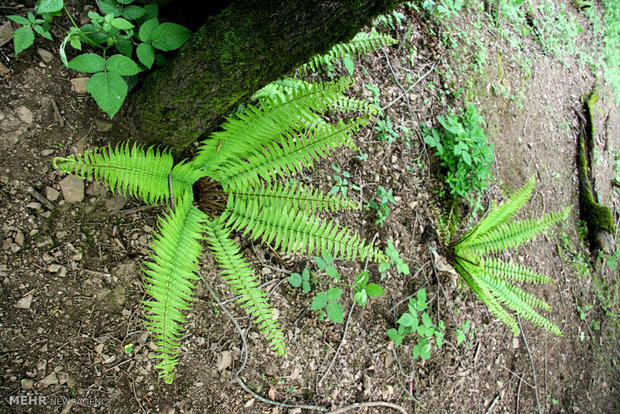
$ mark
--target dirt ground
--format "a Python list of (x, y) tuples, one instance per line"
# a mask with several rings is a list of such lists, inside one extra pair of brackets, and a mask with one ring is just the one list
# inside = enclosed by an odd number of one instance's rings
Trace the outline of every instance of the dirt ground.
[[(131, 138), (122, 113), (110, 121), (89, 96), (72, 88), (72, 80), (84, 76), (63, 66), (56, 52), (57, 44), (37, 37), (34, 47), (15, 57), (11, 42), (1, 45), (0, 62), (8, 70), (0, 75), (0, 411), (4, 412), (233, 413), (296, 413), (335, 410), (355, 403), (378, 402), (376, 406), (357, 407), (356, 412), (385, 413), (398, 412), (382, 403), (398, 404), (405, 412), (506, 413), (525, 412), (608, 413), (620, 411), (617, 281), (619, 275), (607, 264), (592, 258), (580, 236), (576, 158), (577, 115), (582, 99), (598, 85), (596, 180), (602, 203), (611, 209), (618, 223), (619, 191), (613, 187), (615, 154), (620, 153), (620, 125), (614, 92), (574, 56), (559, 57), (545, 51), (533, 36), (519, 36), (524, 65), (508, 58), (515, 51), (505, 38), (496, 37), (489, 14), (483, 17), (479, 39), (488, 54), (478, 73), (467, 68), (472, 57), (457, 57), (441, 36), (454, 36), (423, 13), (403, 8), (404, 19), (378, 28), (398, 39), (399, 44), (356, 59), (354, 95), (373, 98), (369, 83), (379, 86), (379, 102), (400, 136), (391, 144), (379, 140), (373, 124), (356, 134), (363, 161), (349, 150), (337, 152), (301, 178), (326, 191), (334, 185), (332, 164), (337, 164), (361, 190), (350, 189), (350, 196), (366, 205), (380, 186), (393, 189), (396, 202), (383, 226), (376, 226), (373, 212), (365, 209), (333, 216), (382, 248), (392, 241), (412, 271), (407, 277), (392, 269), (382, 281), (376, 265), (369, 265), (371, 280), (384, 286), (387, 294), (349, 312), (353, 301), (343, 301), (346, 325), (320, 321), (310, 307), (312, 297), (289, 285), (286, 276), (315, 266), (311, 258), (290, 257), (239, 237), (245, 252), (266, 285), (287, 339), (288, 356), (278, 358), (254, 329), (248, 333), (249, 359), (240, 376), (253, 393), (246, 392), (232, 376), (241, 364), (241, 340), (232, 323), (201, 284), (191, 310), (177, 376), (171, 386), (158, 382), (151, 341), (143, 322), (140, 301), (144, 299), (140, 269), (161, 210), (108, 192), (100, 185), (67, 178), (51, 166), (52, 158)], [(508, 258), (530, 265), (557, 280), (557, 284), (533, 289), (554, 307), (548, 317), (560, 327), (564, 337), (555, 337), (523, 322), (523, 334), (515, 338), (507, 327), (499, 323), (468, 288), (435, 269), (431, 250), (438, 247), (439, 216), (449, 213), (436, 158), (418, 135), (420, 122), (436, 126), (436, 116), (463, 105), (464, 98), (476, 103), (487, 123), (485, 130), (495, 149), (494, 179), (480, 200), (485, 209), (535, 175), (538, 187), (523, 216), (534, 217), (572, 205), (571, 219)], [(411, 360), (413, 342), (406, 342), (396, 350), (386, 334), (405, 307), (406, 299), (424, 286), (434, 321), (444, 320), (447, 343), (424, 362)], [(213, 260), (205, 254), (200, 271), (242, 326), (250, 324), (214, 268)], [(595, 39), (588, 36), (588, 21), (568, 1), (565, 5), (585, 30), (577, 46), (583, 50), (595, 48)], [(465, 9), (450, 23), (466, 31), (480, 17)], [(339, 273), (351, 280), (365, 264), (337, 261)], [(15, 405), (15, 396), (45, 396), (47, 403)], [(457, 345), (456, 330), (467, 320), (472, 325), (463, 344)], [(0, 9), (1, 14), (26, 14), (27, 8)], [(464, 205), (461, 232), (471, 224)], [(611, 253), (618, 248), (616, 233)], [(0, 14), (0, 25), (9, 21)], [(282, 403), (276, 405), (257, 396)]]

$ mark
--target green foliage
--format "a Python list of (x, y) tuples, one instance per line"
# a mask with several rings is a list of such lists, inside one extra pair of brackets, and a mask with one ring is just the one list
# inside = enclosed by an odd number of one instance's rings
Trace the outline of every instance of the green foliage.
[(356, 35), (351, 41), (337, 44), (326, 54), (314, 56), (311, 60), (300, 68), (301, 72), (311, 71), (315, 73), (320, 70), (322, 70), (328, 73), (333, 73), (334, 63), (342, 59), (350, 75), (353, 75), (352, 62), (354, 56), (364, 53), (369, 53), (382, 47), (398, 43), (397, 41), (388, 35), (379, 33), (373, 28), (370, 33), (361, 32)]
[(455, 335), (456, 335), (456, 339), (457, 345), (461, 344), (465, 341), (467, 332), (470, 330), (470, 322), (471, 321), (467, 320), (462, 323), (460, 328), (457, 329)]
[[(349, 187), (349, 183), (350, 173), (341, 170), (339, 164), (332, 164), (332, 167), (335, 172), (333, 176), (335, 184), (331, 189), (329, 193), (332, 194), (337, 194), (339, 191), (346, 198)], [(360, 191), (360, 187), (356, 185), (352, 185), (352, 189)]]
[(441, 164), (446, 170), (445, 179), (453, 196), (463, 197), (471, 199), (473, 192), (482, 191), (487, 187), (491, 172), (491, 168), (494, 157), (492, 145), (489, 144), (482, 128), (484, 121), (473, 104), (468, 104), (464, 112), (458, 115), (452, 114), (437, 118), (442, 126), (442, 130), (434, 129), (430, 131), (424, 127), (425, 143), (436, 150), (436, 154), (441, 160)]
[(381, 226), (383, 226), (384, 221), (386, 220), (389, 214), (390, 209), (389, 204), (397, 204), (392, 194), (392, 188), (386, 190), (383, 186), (379, 186), (377, 190), (377, 194), (375, 199), (370, 200), (366, 208), (370, 210), (371, 209), (375, 211), (377, 216), (375, 223)]
[[(235, 294), (240, 295), (239, 302), (278, 354), (285, 355), (284, 336), (254, 272), (231, 237), (231, 231), (240, 230), (252, 240), (260, 240), (284, 251), (322, 255), (314, 259), (318, 267), (337, 281), (340, 276), (332, 264), (335, 257), (349, 259), (366, 258), (380, 262), (387, 260), (386, 256), (352, 231), (316, 217), (319, 212), (359, 208), (359, 204), (341, 195), (304, 187), (292, 180), (283, 185), (281, 180), (326, 156), (333, 149), (353, 142), (353, 132), (368, 119), (365, 115), (332, 125), (319, 117), (324, 111), (356, 112), (367, 107), (360, 101), (347, 98), (342, 92), (352, 84), (349, 78), (325, 84), (298, 83), (280, 95), (262, 98), (257, 106), (248, 106), (247, 110), (228, 120), (212, 138), (204, 141), (195, 160), (174, 165), (170, 152), (127, 145), (88, 151), (83, 155), (55, 158), (53, 163), (56, 168), (90, 180), (95, 179), (111, 189), (154, 203), (174, 200), (172, 212), (160, 220), (159, 232), (152, 245), (152, 261), (145, 262), (145, 289), (152, 299), (146, 302), (147, 326), (155, 337), (161, 377), (168, 383), (172, 381), (178, 360), (184, 315), (192, 298), (193, 280), (199, 279), (197, 263), (201, 253), (201, 238), (206, 241), (221, 271), (224, 280)], [(331, 321), (342, 322), (342, 306), (337, 302), (343, 292), (335, 287), (318, 294), (312, 308), (324, 310)], [(289, 283), (310, 290), (311, 275), (305, 272), (300, 277), (290, 276)], [(380, 289), (365, 280), (356, 284), (369, 296), (378, 295)], [(111, 65), (110, 60), (104, 62), (97, 57), (82, 57), (78, 65)], [(193, 206), (194, 186), (207, 188), (197, 201), (200, 209)], [(221, 197), (214, 211), (208, 203), (211, 197)]]
[(387, 272), (392, 266), (396, 266), (397, 272), (398, 274), (409, 275), (410, 271), (408, 266), (403, 260), (400, 256), (398, 251), (390, 240), (388, 240), (388, 245), (385, 252), (388, 260), (382, 262), (379, 266), (379, 270), (382, 275), (382, 278), (384, 278)]
[(512, 283), (516, 282), (536, 284), (554, 283), (552, 279), (516, 263), (507, 262), (489, 255), (516, 248), (568, 217), (570, 208), (546, 215), (536, 220), (510, 221), (530, 198), (535, 185), (533, 175), (524, 187), (515, 192), (509, 201), (499, 207), (495, 206), (475, 228), (449, 246), (451, 250), (448, 255), (452, 265), (474, 292), (491, 311), (494, 315), (509, 326), (516, 336), (519, 332), (518, 322), (504, 307), (508, 308), (539, 327), (561, 337), (561, 332), (556, 325), (538, 313), (535, 309), (552, 310), (547, 303)]
[(423, 361), (430, 358), (434, 340), (434, 344), (437, 349), (441, 348), (443, 343), (445, 326), (442, 320), (438, 324), (434, 324), (427, 311), (428, 306), (425, 289), (419, 289), (415, 298), (409, 298), (408, 311), (402, 314), (397, 322), (399, 329), (393, 328), (387, 331), (388, 337), (394, 341), (396, 347), (400, 346), (408, 336), (417, 341), (412, 350), (412, 357), (415, 362), (419, 356)]
[(365, 270), (356, 275), (355, 282), (354, 301), (361, 306), (366, 306), (369, 297), (378, 297), (385, 293), (385, 291), (380, 285), (373, 283), (369, 283), (369, 272)]
[[(65, 8), (63, 0), (40, 0), (34, 10), (42, 19), (36, 18), (32, 13), (28, 13), (27, 18), (20, 16), (9, 16), (10, 19), (22, 25), (14, 34), (14, 42), (16, 55), (34, 43), (34, 32), (52, 41), (49, 29), (54, 16), (58, 16), (63, 9), (73, 24), (60, 46), (60, 58), (66, 66), (77, 71), (94, 74), (87, 83), (87, 90), (93, 97), (100, 108), (112, 118), (118, 112), (128, 94), (128, 87), (125, 78), (134, 76), (143, 71), (151, 68), (156, 60), (161, 60), (164, 55), (157, 55), (156, 50), (165, 52), (178, 49), (190, 38), (191, 32), (185, 27), (170, 22), (158, 23), (158, 7), (156, 2), (144, 5), (131, 4), (136, 0), (102, 0), (97, 3), (102, 14), (92, 11), (87, 14), (91, 22), (79, 27)], [(81, 54), (69, 61), (66, 55), (67, 43), (75, 50), (81, 51), (84, 44), (101, 50), (102, 56), (92, 53)], [(117, 54), (109, 53), (110, 48), (116, 50)], [(136, 59), (134, 60), (134, 46)]]
[(394, 129), (392, 125), (391, 120), (388, 115), (384, 117), (379, 117), (375, 126), (375, 130), (378, 132), (377, 137), (380, 141), (386, 142), (391, 145), (399, 136), (399, 135)]

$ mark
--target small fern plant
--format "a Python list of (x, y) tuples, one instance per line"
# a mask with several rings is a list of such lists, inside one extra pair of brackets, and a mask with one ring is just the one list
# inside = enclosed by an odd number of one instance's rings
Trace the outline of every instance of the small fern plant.
[(536, 220), (510, 221), (529, 199), (535, 186), (535, 181), (533, 175), (525, 185), (514, 193), (510, 200), (500, 206), (495, 206), (485, 218), (481, 220), (475, 228), (449, 245), (447, 259), (473, 291), (498, 319), (508, 325), (515, 335), (519, 335), (519, 326), (513, 312), (530, 321), (536, 326), (555, 334), (561, 336), (558, 326), (540, 314), (537, 309), (550, 311), (551, 307), (543, 300), (527, 292), (513, 283), (518, 282), (540, 284), (555, 283), (551, 278), (515, 263), (507, 262), (495, 257), (498, 253), (515, 248), (532, 239), (558, 222), (567, 218), (571, 208), (566, 208), (560, 211), (551, 213)]
[[(212, 253), (224, 279), (235, 295), (241, 295), (239, 301), (276, 353), (282, 355), (286, 353), (283, 333), (254, 272), (231, 237), (232, 231), (240, 231), (253, 240), (260, 240), (284, 251), (333, 256), (350, 260), (367, 258), (379, 262), (386, 260), (386, 256), (355, 233), (331, 221), (319, 220), (317, 212), (359, 208), (359, 203), (337, 194), (329, 194), (286, 178), (328, 155), (333, 149), (345, 145), (353, 147), (353, 133), (373, 115), (374, 108), (366, 102), (346, 97), (343, 92), (352, 84), (351, 78), (343, 78), (333, 82), (319, 83), (299, 82), (277, 96), (261, 99), (258, 104), (227, 120), (219, 131), (203, 142), (194, 160), (173, 165), (171, 152), (127, 144), (88, 151), (81, 155), (53, 159), (54, 167), (86, 179), (95, 179), (115, 191), (136, 197), (147, 203), (170, 202), (171, 210), (160, 217), (157, 233), (151, 245), (151, 260), (144, 261), (144, 287), (150, 299), (144, 302), (147, 327), (154, 336), (160, 362), (155, 366), (166, 383), (172, 382), (178, 361), (185, 319), (199, 275), (198, 264), (204, 240)], [(334, 125), (321, 117), (328, 111), (352, 112), (358, 114)]]

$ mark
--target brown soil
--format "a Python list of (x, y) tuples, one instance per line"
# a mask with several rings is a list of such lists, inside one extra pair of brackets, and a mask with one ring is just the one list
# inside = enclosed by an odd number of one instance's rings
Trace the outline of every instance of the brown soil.
[[(397, 131), (401, 125), (416, 133), (408, 140), (403, 132), (392, 145), (379, 141), (372, 125), (358, 133), (358, 146), (369, 158), (360, 162), (351, 151), (340, 151), (300, 178), (324, 190), (331, 188), (334, 162), (352, 175), (349, 181), (362, 189), (349, 195), (364, 204), (374, 197), (379, 185), (393, 189), (396, 201), (383, 227), (376, 226), (371, 210), (333, 215), (384, 249), (391, 239), (412, 271), (408, 277), (392, 271), (381, 281), (377, 266), (369, 265), (372, 281), (383, 285), (387, 293), (364, 308), (354, 307), (346, 326), (319, 320), (310, 307), (312, 298), (291, 287), (285, 279), (289, 273), (315, 267), (312, 259), (286, 256), (238, 237), (265, 284), (287, 338), (288, 356), (278, 358), (253, 329), (248, 334), (249, 360), (240, 376), (255, 393), (286, 404), (289, 408), (265, 402), (241, 388), (232, 375), (241, 364), (241, 341), (236, 329), (202, 285), (191, 310), (178, 373), (172, 386), (158, 382), (151, 342), (142, 319), (141, 261), (149, 254), (148, 246), (161, 207), (148, 207), (109, 192), (97, 184), (87, 183), (84, 200), (66, 203), (59, 183), (66, 177), (53, 169), (50, 159), (130, 138), (122, 114), (110, 122), (89, 97), (72, 91), (70, 80), (81, 75), (64, 67), (57, 56), (45, 64), (36, 48), (55, 52), (57, 44), (37, 38), (34, 48), (14, 57), (11, 42), (1, 47), (0, 60), (11, 72), (0, 76), (0, 298), (0, 410), (4, 412), (175, 412), (296, 413), (312, 411), (291, 406), (312, 405), (332, 410), (358, 402), (391, 402), (410, 412), (619, 412), (618, 329), (616, 296), (618, 274), (598, 261), (597, 268), (580, 275), (577, 269), (591, 261), (578, 235), (578, 189), (575, 165), (576, 121), (581, 97), (592, 90), (596, 78), (572, 59), (562, 63), (543, 53), (534, 39), (523, 40), (533, 63), (531, 79), (524, 81), (519, 69), (495, 63), (497, 54), (509, 47), (483, 31), (490, 46), (486, 73), (469, 89), (488, 124), (486, 130), (495, 148), (494, 181), (481, 200), (485, 208), (534, 174), (537, 182), (536, 192), (523, 216), (538, 216), (573, 204), (570, 221), (511, 255), (509, 259), (529, 264), (557, 280), (557, 284), (535, 290), (555, 308), (549, 317), (560, 326), (564, 337), (557, 338), (523, 323), (523, 335), (515, 338), (466, 287), (435, 271), (430, 248), (438, 248), (439, 215), (448, 215), (449, 203), (437, 196), (443, 185), (437, 177), (437, 162), (417, 134), (419, 123), (434, 124), (436, 115), (463, 104), (438, 88), (445, 80), (445, 69), (459, 65), (432, 33), (438, 29), (415, 12), (391, 32), (402, 44), (356, 60), (354, 94), (373, 99), (365, 84), (374, 83), (381, 89), (380, 100)], [(446, 344), (425, 362), (411, 360), (412, 340), (395, 350), (386, 335), (406, 306), (396, 306), (425, 286), (433, 320), (446, 323)], [(599, 104), (602, 135), (595, 172), (602, 203), (610, 207), (618, 221), (619, 192), (611, 187), (615, 152), (620, 151), (619, 116), (613, 99), (604, 94)], [(207, 254), (200, 271), (222, 300), (231, 296)], [(490, 85), (494, 82), (525, 93), (517, 102), (494, 92)], [(352, 280), (364, 263), (336, 262), (341, 275)], [(44, 405), (15, 405), (15, 396), (47, 396)], [(467, 319), (472, 327), (464, 344), (457, 345), (455, 331)], [(243, 327), (250, 324), (241, 309), (232, 302), (225, 303)], [(358, 412), (397, 412), (381, 405)], [(397, 81), (406, 88), (425, 75), (404, 98)], [(346, 320), (352, 302), (342, 301)], [(599, 279), (612, 289), (603, 290)]]

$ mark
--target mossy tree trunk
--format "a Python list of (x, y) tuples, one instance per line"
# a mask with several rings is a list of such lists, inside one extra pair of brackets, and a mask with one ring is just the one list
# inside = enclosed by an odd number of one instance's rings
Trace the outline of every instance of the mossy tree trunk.
[(328, 51), (333, 45), (350, 39), (377, 15), (391, 10), (400, 0), (237, 0), (218, 14), (207, 19), (167, 67), (150, 75), (135, 98), (135, 126), (141, 140), (173, 148), (174, 152), (179, 153), (192, 143), (210, 133), (227, 114), (257, 90), (309, 60), (310, 56)]

